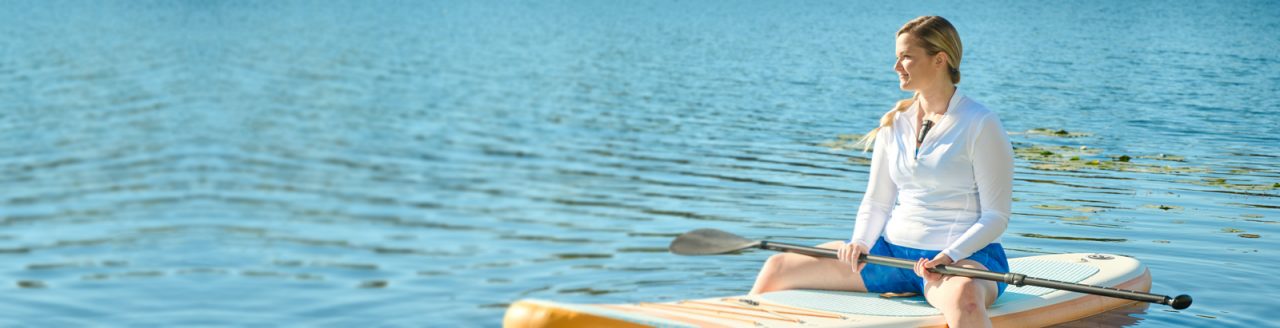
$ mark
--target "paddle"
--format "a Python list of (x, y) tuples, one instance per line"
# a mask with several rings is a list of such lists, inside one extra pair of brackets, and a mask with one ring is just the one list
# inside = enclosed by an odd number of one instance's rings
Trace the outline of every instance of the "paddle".
[[(937, 273), (1002, 282), (1019, 287), (1028, 285), (1152, 303), (1168, 305), (1179, 310), (1189, 307), (1193, 299), (1188, 295), (1180, 295), (1172, 298), (1168, 296), (1135, 291), (1088, 285), (1031, 277), (1016, 273), (1001, 273), (975, 269), (939, 265), (930, 271)], [(836, 250), (773, 242), (752, 240), (723, 231), (712, 229), (697, 229), (678, 236), (669, 247), (670, 252), (681, 255), (709, 255), (729, 253), (752, 248), (795, 253), (819, 257), (838, 258)], [(914, 269), (915, 261), (896, 258), (863, 254), (860, 260), (872, 264), (909, 269)]]

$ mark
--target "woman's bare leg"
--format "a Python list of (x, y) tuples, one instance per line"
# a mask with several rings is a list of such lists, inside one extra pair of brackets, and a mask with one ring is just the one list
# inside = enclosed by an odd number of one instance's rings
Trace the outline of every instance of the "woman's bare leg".
[[(996, 282), (971, 278), (954, 276), (946, 276), (941, 280), (927, 283), (924, 288), (925, 296), (929, 303), (942, 312), (945, 319), (950, 327), (991, 327), (991, 322), (986, 310), (995, 300), (998, 295)], [(973, 260), (960, 260), (956, 266), (986, 270), (985, 266)]]
[[(752, 295), (773, 291), (792, 289), (813, 289), (855, 291), (866, 291), (865, 286), (859, 274), (854, 273), (851, 266), (836, 259), (820, 258), (805, 255), (790, 253), (779, 253), (770, 257), (762, 268), (750, 293)], [(816, 246), (821, 248), (838, 249), (842, 242), (838, 241), (833, 241)]]

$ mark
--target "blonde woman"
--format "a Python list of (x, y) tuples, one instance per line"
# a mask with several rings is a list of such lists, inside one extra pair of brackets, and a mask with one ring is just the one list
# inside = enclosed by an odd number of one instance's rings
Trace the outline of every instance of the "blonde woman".
[[(859, 209), (850, 242), (833, 241), (819, 246), (838, 250), (839, 260), (823, 259), (788, 253), (773, 255), (762, 267), (751, 294), (787, 289), (817, 289), (924, 294), (929, 303), (941, 311), (950, 327), (978, 327), (991, 325), (986, 310), (1007, 287), (1004, 283), (935, 274), (925, 270), (940, 264), (1007, 272), (1009, 264), (999, 241), (1009, 222), (1013, 165), (1012, 147), (1002, 126), (995, 114), (973, 99), (962, 94), (958, 88), (962, 50), (959, 35), (951, 23), (939, 16), (923, 16), (907, 22), (897, 33), (895, 70), (902, 90), (914, 91), (914, 97), (901, 101), (881, 118), (879, 127), (871, 131), (863, 140), (866, 146), (874, 147), (868, 185)], [(862, 253), (918, 260), (915, 270), (860, 264), (853, 260)]]

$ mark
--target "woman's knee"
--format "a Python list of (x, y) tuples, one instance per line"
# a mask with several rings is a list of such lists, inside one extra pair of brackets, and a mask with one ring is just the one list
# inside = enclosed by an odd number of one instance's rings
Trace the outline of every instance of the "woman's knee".
[(944, 306), (950, 307), (963, 312), (975, 312), (985, 309), (985, 287), (982, 281), (965, 277), (954, 277), (948, 277), (940, 289), (946, 292), (941, 301), (945, 302)]
[(781, 254), (774, 254), (767, 259), (762, 269), (763, 272), (770, 276), (776, 275), (782, 273), (785, 269), (788, 260), (788, 256), (793, 254), (779, 253)]
[(753, 294), (785, 289), (785, 285), (787, 284), (786, 273), (789, 260), (789, 255), (795, 255), (782, 253), (770, 256), (765, 262), (759, 274), (757, 282), (757, 286), (753, 287)]

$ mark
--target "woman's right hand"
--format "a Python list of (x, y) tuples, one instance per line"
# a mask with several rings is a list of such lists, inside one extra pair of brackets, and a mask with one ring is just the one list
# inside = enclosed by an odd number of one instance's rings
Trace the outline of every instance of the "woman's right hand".
[(868, 254), (869, 249), (856, 241), (842, 244), (838, 250), (838, 259), (842, 262), (850, 264), (851, 268), (854, 273), (859, 273), (867, 263), (863, 261), (857, 261), (861, 258), (861, 254)]

